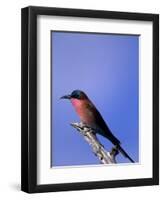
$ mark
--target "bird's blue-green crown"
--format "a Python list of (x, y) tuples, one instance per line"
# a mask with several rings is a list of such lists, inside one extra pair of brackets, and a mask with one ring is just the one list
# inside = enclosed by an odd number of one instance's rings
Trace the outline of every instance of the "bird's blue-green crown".
[(74, 90), (71, 94), (71, 98), (82, 99), (87, 99), (88, 97), (87, 96), (83, 91), (79, 90)]

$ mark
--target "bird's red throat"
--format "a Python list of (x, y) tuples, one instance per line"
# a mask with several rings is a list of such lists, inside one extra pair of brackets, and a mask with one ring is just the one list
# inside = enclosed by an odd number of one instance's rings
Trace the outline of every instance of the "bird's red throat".
[(80, 108), (81, 107), (83, 103), (82, 100), (77, 99), (75, 98), (71, 98), (71, 102), (74, 107), (76, 108)]

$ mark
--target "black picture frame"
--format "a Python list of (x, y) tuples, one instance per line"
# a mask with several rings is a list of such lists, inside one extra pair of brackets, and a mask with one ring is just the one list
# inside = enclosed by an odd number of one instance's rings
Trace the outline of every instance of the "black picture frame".
[[(63, 8), (58, 8), (42, 7), (28, 6), (30, 7), (23, 8), (21, 14), (21, 52), (21, 101), (21, 172), (21, 190), (29, 193), (44, 192), (60, 191), (75, 190), (92, 189), (109, 188), (122, 187), (155, 185), (159, 185), (159, 14), (132, 13), (124, 12), (103, 11), (95, 10), (69, 9)], [(73, 183), (38, 185), (37, 182), (37, 15), (51, 15), (60, 16), (83, 17), (91, 18), (116, 19), (146, 21), (151, 21), (153, 24), (153, 177), (149, 178), (122, 180), (104, 181)]]

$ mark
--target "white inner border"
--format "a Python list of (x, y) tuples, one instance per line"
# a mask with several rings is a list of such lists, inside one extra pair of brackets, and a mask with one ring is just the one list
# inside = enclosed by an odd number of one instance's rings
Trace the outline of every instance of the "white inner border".
[[(92, 181), (115, 180), (129, 179), (146, 178), (152, 178), (152, 22), (147, 22), (123, 20), (97, 19), (70, 17), (46, 16), (41, 15), (37, 17), (37, 54), (38, 84), (37, 92), (38, 90), (37, 115), (38, 120), (37, 123), (37, 136), (38, 138), (37, 143), (38, 147), (37, 152), (37, 167), (38, 165), (37, 174), (37, 184), (48, 184)], [(51, 168), (50, 163), (51, 165), (51, 51), (51, 30), (75, 31), (88, 32), (116, 33), (123, 34), (141, 34), (139, 42), (139, 138), (140, 162), (133, 164), (102, 165), (74, 167), (61, 167)]]

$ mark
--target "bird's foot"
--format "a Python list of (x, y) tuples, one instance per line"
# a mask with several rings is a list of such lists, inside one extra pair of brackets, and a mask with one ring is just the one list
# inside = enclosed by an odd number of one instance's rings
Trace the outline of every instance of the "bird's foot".
[(116, 146), (112, 148), (110, 154), (111, 156), (115, 156), (114, 157), (118, 155), (119, 151), (117, 147), (118, 146)]

